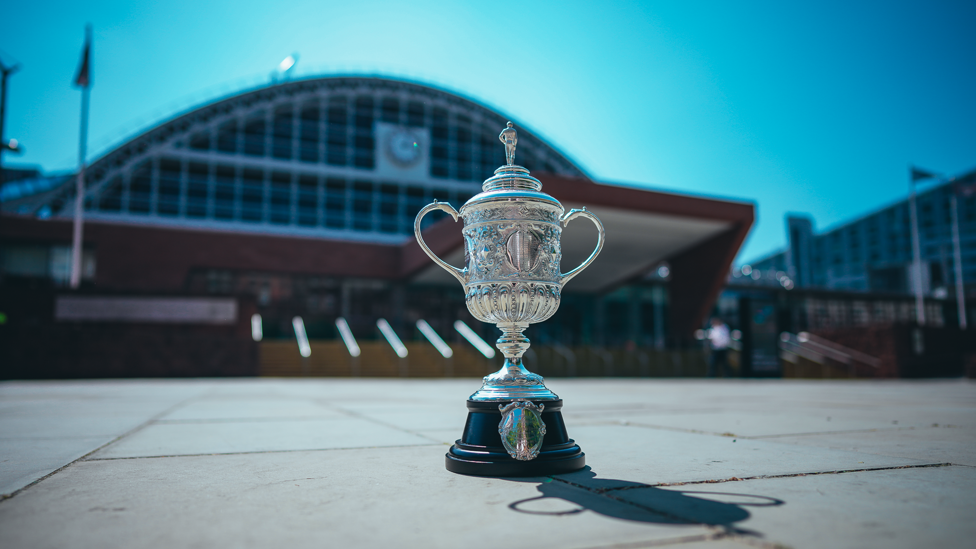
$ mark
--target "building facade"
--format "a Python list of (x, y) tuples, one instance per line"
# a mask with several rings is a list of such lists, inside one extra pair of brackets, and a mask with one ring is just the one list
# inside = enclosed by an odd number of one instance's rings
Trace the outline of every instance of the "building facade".
[[(85, 178), (85, 270), (82, 292), (194, 296), (243, 296), (263, 317), (265, 339), (294, 338), (292, 318), (301, 316), (310, 339), (337, 340), (336, 319), (344, 318), (358, 339), (378, 339), (376, 320), (386, 318), (404, 341), (422, 340), (413, 323), (422, 318), (447, 340), (459, 339), (452, 326), (461, 319), (493, 341), (495, 328), (474, 321), (466, 312), (463, 289), (424, 255), (412, 236), (415, 213), (435, 199), (458, 207), (481, 190), (481, 183), (506, 161), (498, 135), (508, 118), (461, 96), (415, 83), (371, 77), (328, 77), (279, 83), (243, 93), (189, 111), (130, 140), (92, 163)], [(557, 345), (670, 347), (689, 337), (710, 307), (753, 220), (753, 205), (595, 183), (578, 166), (531, 131), (520, 126), (516, 162), (528, 168), (567, 209), (588, 206), (606, 225), (607, 243), (599, 259), (566, 287), (562, 307), (554, 318), (530, 330), (532, 340)], [(4, 195), (0, 242), (3, 270), (0, 285), (9, 289), (46, 279), (54, 294), (65, 293), (65, 264), (74, 200), (74, 183), (66, 176), (55, 184), (17, 187)], [(449, 262), (459, 266), (466, 260), (459, 224), (431, 214), (423, 225), (427, 244)], [(568, 271), (589, 254), (596, 236), (578, 222), (563, 229), (563, 269)]]
[[(912, 268), (913, 257), (909, 201), (905, 199), (882, 209), (822, 232), (815, 232), (811, 218), (797, 216), (786, 217), (788, 249), (749, 264), (753, 269), (764, 271), (781, 271), (790, 276), (797, 287), (884, 293), (909, 293), (913, 292)], [(953, 297), (956, 274), (952, 240), (952, 224), (951, 197), (958, 187), (976, 183), (976, 170), (917, 193), (918, 226), (922, 263), (922, 286), (924, 295), (939, 298)], [(957, 196), (963, 282), (968, 296), (976, 290), (976, 195)]]

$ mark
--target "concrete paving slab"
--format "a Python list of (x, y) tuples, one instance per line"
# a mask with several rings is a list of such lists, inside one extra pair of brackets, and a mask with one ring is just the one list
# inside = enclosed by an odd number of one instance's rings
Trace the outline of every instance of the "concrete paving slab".
[(111, 435), (118, 436), (162, 414), (182, 402), (206, 390), (206, 385), (195, 382), (180, 384), (169, 381), (136, 381), (98, 382), (84, 381), (71, 383), (59, 382), (11, 382), (0, 384), (0, 400), (8, 405), (0, 409), (0, 438), (98, 437)]
[(205, 391), (205, 386), (194, 382), (150, 381), (99, 381), (59, 382), (38, 381), (34, 382), (7, 382), (0, 385), (0, 494), (8, 495), (20, 489), (142, 425), (184, 400)]
[(112, 441), (115, 437), (109, 436), (96, 437), (46, 438), (8, 439), (0, 438), (0, 496), (6, 496), (53, 472), (71, 462)]
[(34, 416), (26, 413), (13, 417), (9, 416), (0, 417), (0, 437), (10, 439), (94, 437), (118, 436), (143, 424), (157, 414), (159, 410), (153, 409), (145, 410), (140, 413), (114, 415), (86, 413), (66, 406), (63, 410), (63, 415)]
[[(976, 507), (976, 467), (933, 467), (767, 479), (709, 485), (688, 485), (677, 487), (647, 488), (618, 491), (616, 497), (653, 509), (669, 509), (678, 513), (718, 519), (722, 505), (734, 504), (748, 511), (748, 516), (734, 523), (735, 528), (756, 533), (759, 537), (795, 548), (845, 547), (872, 548), (962, 547), (971, 545), (976, 533), (973, 511)], [(691, 497), (697, 504), (676, 508), (674, 502)]]
[(136, 457), (306, 450), (343, 448), (427, 445), (439, 443), (429, 439), (362, 419), (348, 417), (336, 419), (279, 420), (246, 420), (230, 422), (154, 423), (94, 454), (93, 459), (129, 458)]
[(455, 443), (456, 440), (460, 439), (463, 432), (463, 423), (458, 427), (444, 429), (422, 430), (417, 431), (417, 434), (436, 440), (448, 446)]
[(12, 499), (0, 503), (0, 546), (12, 549), (24, 547), (293, 547), (500, 547), (586, 547), (702, 539), (713, 531), (697, 524), (677, 523), (665, 516), (563, 484), (563, 493), (575, 492), (568, 508), (532, 507), (544, 494), (539, 487), (553, 483), (544, 479), (504, 480), (453, 475), (442, 468), (442, 449), (433, 446), (375, 450), (344, 450), (79, 462)]
[(850, 433), (840, 433), (764, 439), (771, 442), (838, 449), (847, 451), (917, 459), (932, 462), (976, 466), (976, 428), (945, 426), (931, 427), (907, 428), (881, 431)]
[(467, 415), (467, 408), (463, 405), (443, 405), (419, 404), (415, 403), (411, 405), (393, 405), (377, 406), (340, 404), (336, 405), (337, 409), (350, 412), (357, 416), (411, 431), (422, 431), (455, 428), (463, 428)]
[(833, 409), (874, 410), (893, 415), (890, 419), (898, 419), (898, 415), (917, 408), (942, 408), (946, 410), (976, 410), (976, 401), (973, 397), (974, 383), (970, 380), (893, 380), (875, 381), (752, 379), (715, 380), (701, 379), (637, 379), (624, 381), (612, 378), (590, 379), (557, 379), (546, 381), (566, 402), (566, 409), (619, 407), (625, 405), (672, 410), (715, 409), (730, 409), (755, 412), (802, 409), (827, 410)]
[(310, 399), (297, 399), (292, 396), (283, 395), (276, 398), (263, 397), (254, 395), (244, 396), (219, 396), (211, 395), (196, 398), (161, 417), (160, 421), (228, 420), (268, 418), (344, 417), (342, 414)]
[(400, 403), (404, 404), (419, 403), (463, 403), (466, 398), (480, 387), (480, 380), (468, 379), (439, 379), (343, 378), (242, 378), (233, 380), (222, 380), (210, 388), (208, 394), (218, 396), (277, 396), (284, 395), (300, 398), (320, 399), (324, 404), (353, 403)]
[(845, 418), (778, 410), (775, 414), (741, 411), (731, 415), (727, 411), (715, 412), (693, 412), (660, 414), (632, 411), (606, 412), (589, 414), (569, 410), (563, 414), (567, 420), (581, 425), (606, 422), (627, 423), (650, 427), (682, 430), (739, 437), (751, 437), (844, 431), (859, 431), (891, 427), (891, 422)]
[[(569, 435), (576, 440), (586, 454), (586, 463), (602, 482), (607, 479), (650, 484), (697, 481), (766, 475), (775, 475), (913, 465), (929, 463), (923, 460), (777, 443), (763, 440), (742, 439), (630, 426), (607, 425), (601, 426), (569, 426)], [(588, 472), (566, 474), (559, 477), (587, 485)]]
[[(748, 539), (738, 539), (722, 538), (705, 541), (697, 541), (692, 537), (688, 537), (686, 541), (678, 541), (673, 544), (667, 544), (682, 549), (743, 549), (750, 548), (755, 549), (757, 545), (754, 540)], [(612, 548), (621, 549), (621, 545), (614, 545), (604, 546), (608, 549)], [(654, 547), (653, 543), (646, 545), (637, 545), (634, 547)]]
[[(887, 468), (963, 459), (970, 453), (976, 414), (976, 383), (956, 380), (909, 382), (726, 380), (552, 379), (549, 384), (564, 398), (569, 435), (581, 443), (591, 469), (551, 479), (483, 479), (453, 475), (443, 469), (444, 451), (463, 431), (466, 397), (478, 388), (478, 380), (342, 379), (226, 379), (81, 382), (0, 383), (0, 422), (13, 436), (1, 440), (0, 459), (22, 464), (36, 462), (39, 470), (5, 467), (14, 485), (57, 472), (0, 503), (0, 546), (200, 546), (362, 545), (435, 546), (451, 544), (525, 546), (556, 540), (561, 547), (597, 548), (665, 545), (702, 548), (798, 546), (872, 546), (874, 538), (920, 542), (873, 515), (918, 513), (946, 533), (932, 545), (966, 546), (973, 536), (964, 527), (976, 506), (959, 494), (976, 493), (976, 480), (962, 473), (951, 479), (891, 475)], [(680, 425), (640, 426), (636, 420), (647, 416), (744, 423), (757, 438), (725, 437)], [(810, 433), (794, 416), (884, 426), (830, 434)], [(858, 495), (843, 483), (811, 490), (800, 480), (866, 474)], [(87, 437), (83, 420), (70, 430), (75, 414), (101, 430), (135, 429), (101, 437)], [(57, 470), (110, 437), (123, 437), (97, 454)], [(653, 494), (651, 485), (664, 494), (666, 504), (618, 498)], [(736, 499), (690, 493), (704, 489), (752, 496)], [(777, 476), (855, 469), (866, 472), (790, 477)], [(942, 495), (951, 512), (935, 516), (931, 510)], [(783, 501), (761, 508), (762, 495)], [(712, 484), (733, 477), (759, 479)], [(825, 536), (835, 520), (841, 527)], [(358, 448), (308, 451), (312, 448)]]

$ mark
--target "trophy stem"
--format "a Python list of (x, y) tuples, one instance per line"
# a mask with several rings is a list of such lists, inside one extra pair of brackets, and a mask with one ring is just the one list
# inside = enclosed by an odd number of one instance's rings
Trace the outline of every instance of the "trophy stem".
[(531, 342), (522, 332), (528, 327), (527, 323), (501, 323), (496, 326), (503, 332), (495, 346), (503, 353), (505, 360), (500, 370), (483, 378), (483, 387), (469, 398), (475, 401), (509, 401), (517, 399), (544, 400), (558, 400), (557, 396), (545, 386), (543, 377), (527, 370), (523, 365), (522, 356), (529, 347)]
[(530, 346), (530, 341), (523, 333), (529, 324), (514, 323), (505, 325), (497, 325), (503, 333), (496, 342), (496, 347), (501, 351), (505, 358), (504, 365), (498, 373), (514, 379), (533, 375), (522, 365), (522, 356)]

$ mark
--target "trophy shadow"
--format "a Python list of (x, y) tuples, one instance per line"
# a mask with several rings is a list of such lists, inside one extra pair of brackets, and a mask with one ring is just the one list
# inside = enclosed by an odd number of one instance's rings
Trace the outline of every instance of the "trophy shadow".
[(701, 525), (722, 528), (726, 533), (762, 537), (761, 533), (741, 528), (735, 525), (752, 516), (746, 507), (771, 507), (783, 505), (784, 501), (773, 497), (738, 493), (665, 489), (642, 483), (617, 479), (601, 479), (587, 466), (582, 471), (550, 477), (529, 479), (509, 478), (504, 480), (519, 482), (537, 482), (540, 495), (512, 502), (508, 507), (516, 512), (534, 515), (572, 515), (590, 511), (610, 518), (639, 522), (680, 526)]

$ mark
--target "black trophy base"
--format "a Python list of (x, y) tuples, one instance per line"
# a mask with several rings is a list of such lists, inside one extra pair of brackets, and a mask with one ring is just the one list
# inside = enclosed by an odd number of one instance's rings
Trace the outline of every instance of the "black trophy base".
[(505, 405), (509, 402), (497, 402), (467, 401), (468, 415), (462, 438), (455, 443), (446, 455), (446, 467), (448, 471), (466, 475), (496, 477), (542, 476), (566, 473), (582, 469), (585, 464), (585, 455), (577, 444), (568, 437), (561, 413), (562, 399), (551, 401), (532, 401), (536, 404), (543, 404), (542, 420), (547, 426), (539, 456), (531, 460), (521, 461), (511, 457), (504, 449), (498, 429), (502, 417), (499, 408), (499, 404)]

